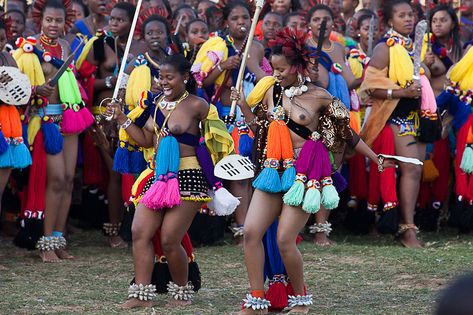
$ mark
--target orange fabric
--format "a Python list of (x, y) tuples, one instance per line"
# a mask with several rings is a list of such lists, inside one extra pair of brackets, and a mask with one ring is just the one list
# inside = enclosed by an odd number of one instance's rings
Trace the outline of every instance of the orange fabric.
[(384, 127), (387, 121), (397, 105), (400, 99), (386, 100), (378, 99), (369, 97), (369, 92), (378, 89), (389, 89), (396, 90), (402, 88), (388, 78), (388, 67), (380, 70), (372, 66), (368, 66), (365, 73), (365, 77), (360, 89), (360, 96), (363, 104), (367, 104), (369, 99), (372, 103), (372, 108), (369, 116), (360, 134), (361, 138), (370, 146), (371, 146)]
[(289, 159), (293, 158), (293, 149), (292, 142), (290, 136), (289, 130), (284, 122), (275, 120), (270, 124), (268, 132), (267, 143), (267, 159), (275, 159), (279, 160), (283, 159)]
[(473, 133), (472, 128), (471, 126), (468, 130), (468, 133), (466, 141), (467, 144), (473, 144)]
[(22, 128), (20, 116), (18, 111), (16, 107), (11, 105), (0, 105), (0, 119), (1, 129), (3, 133), (4, 137), (10, 138), (16, 138), (22, 136)]
[(262, 300), (265, 296), (265, 294), (264, 290), (253, 290), (249, 292), (253, 297), (258, 298), (262, 298)]

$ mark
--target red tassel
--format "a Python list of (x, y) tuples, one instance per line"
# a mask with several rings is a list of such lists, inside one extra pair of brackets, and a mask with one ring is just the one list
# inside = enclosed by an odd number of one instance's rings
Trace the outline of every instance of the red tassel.
[(445, 202), (448, 197), (448, 193), (449, 191), (448, 187), (450, 178), (450, 168), (451, 158), (450, 153), (449, 142), (448, 138), (437, 141), (434, 145), (433, 161), (437, 168), (439, 172), (439, 176), (432, 184), (432, 195), (433, 201)]
[(288, 306), (288, 295), (286, 289), (286, 287), (284, 283), (280, 281), (278, 281), (270, 283), (269, 287), (266, 293), (266, 299), (270, 301), (271, 305), (270, 310), (274, 311), (278, 311), (282, 310)]
[(366, 200), (368, 196), (368, 178), (366, 170), (365, 158), (362, 154), (357, 154), (348, 160), (349, 172), (349, 184), (350, 194), (355, 197), (359, 200)]
[(132, 187), (135, 181), (135, 179), (134, 175), (128, 174), (122, 174), (121, 179), (122, 177), (122, 198), (125, 203), (125, 204), (129, 204), (130, 199), (131, 197), (131, 193)]
[[(292, 286), (292, 284), (289, 280), (286, 287), (286, 292), (288, 296), (290, 295), (294, 296), (296, 295)], [(307, 290), (305, 284), (304, 286), (304, 295), (308, 294), (307, 293)]]
[(45, 207), (46, 173), (47, 175), (46, 152), (44, 146), (44, 141), (42, 132), (39, 130), (34, 140), (32, 156), (32, 160), (33, 162), (31, 166), (27, 185), (22, 204), (23, 205), (22, 218), (32, 218), (43, 219)]
[(91, 185), (98, 186), (104, 190), (106, 188), (108, 180), (108, 173), (98, 148), (96, 146), (92, 137), (88, 132), (84, 136), (83, 146), (84, 150), (83, 161), (83, 180), (85, 185)]
[(473, 124), (473, 115), (470, 115), (467, 120), (465, 124), (460, 128), (457, 135), (457, 139), (456, 148), (457, 150), (455, 162), (455, 171), (456, 195), (471, 200), (470, 194), (468, 192), (468, 175), (463, 172), (460, 168), (461, 160), (465, 147), (467, 143), (467, 139), (470, 128)]
[(431, 200), (430, 195), (431, 197), (430, 190), (430, 183), (422, 182), (421, 180), (420, 187), (420, 188), (418, 196), (418, 204), (421, 209), (427, 209), (430, 201)]
[(95, 65), (93, 65), (86, 60), (82, 64), (80, 69), (78, 69), (78, 74), (80, 83), (85, 90), (88, 96), (88, 100), (84, 100), (88, 109), (91, 109), (93, 105), (94, 95), (94, 90), (95, 72), (97, 68)]

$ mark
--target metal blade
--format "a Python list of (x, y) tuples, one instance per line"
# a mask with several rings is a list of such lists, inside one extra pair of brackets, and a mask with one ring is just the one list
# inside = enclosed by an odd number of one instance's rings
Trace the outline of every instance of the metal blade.
[(59, 79), (73, 61), (76, 53), (83, 43), (84, 42), (82, 38), (81, 41), (74, 51), (70, 54), (68, 58), (65, 60), (63, 64), (58, 70), (51, 80), (50, 79), (49, 85), (54, 86), (58, 84)]
[(420, 81), (420, 73), (421, 59), (422, 45), (425, 33), (426, 33), (428, 24), (426, 20), (421, 20), (416, 26), (415, 31), (414, 52), (414, 56), (413, 60), (414, 64), (414, 72), (413, 79), (416, 83)]

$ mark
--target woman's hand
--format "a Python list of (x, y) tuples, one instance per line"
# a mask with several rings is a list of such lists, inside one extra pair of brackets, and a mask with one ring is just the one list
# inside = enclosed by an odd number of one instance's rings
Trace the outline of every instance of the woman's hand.
[(52, 94), (54, 91), (54, 87), (49, 84), (49, 82), (44, 84), (36, 87), (36, 94), (44, 97), (49, 98)]
[(424, 64), (429, 67), (434, 64), (435, 60), (435, 55), (431, 52), (426, 52), (424, 59)]
[(106, 110), (104, 115), (107, 117), (112, 117), (109, 119), (113, 120), (117, 120), (118, 124), (122, 124), (127, 120), (127, 116), (123, 113), (122, 108), (122, 104), (113, 101), (111, 102), (106, 104)]
[(230, 57), (225, 61), (221, 62), (220, 65), (223, 70), (230, 70), (239, 68), (241, 63), (241, 56), (237, 55), (235, 55)]
[(403, 94), (402, 97), (416, 99), (418, 99), (421, 95), (422, 90), (420, 85), (418, 84), (413, 84), (408, 87), (403, 89), (402, 90)]
[(393, 167), (397, 167), (393, 159), (382, 157), (384, 156), (378, 155), (378, 171), (382, 172), (384, 169)]
[(241, 99), (243, 94), (241, 90), (239, 93), (235, 87), (231, 87), (231, 93), (230, 98), (232, 101), (236, 101), (238, 104)]

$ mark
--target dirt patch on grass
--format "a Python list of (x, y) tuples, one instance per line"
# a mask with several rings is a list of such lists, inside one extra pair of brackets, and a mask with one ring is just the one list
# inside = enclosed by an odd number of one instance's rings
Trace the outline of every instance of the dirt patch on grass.
[(417, 276), (412, 275), (408, 275), (404, 274), (405, 275), (398, 275), (393, 278), (394, 284), (397, 288), (402, 289), (424, 289), (437, 290), (441, 289), (446, 286), (448, 280), (442, 278), (432, 277), (428, 278), (424, 276), (415, 275)]

